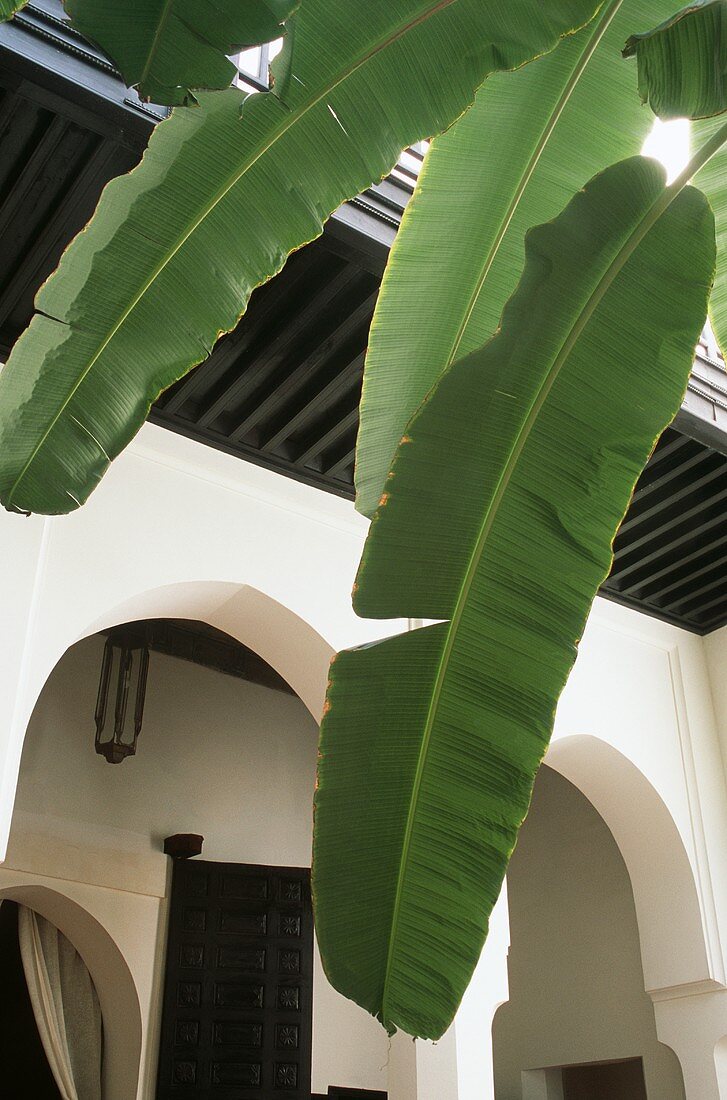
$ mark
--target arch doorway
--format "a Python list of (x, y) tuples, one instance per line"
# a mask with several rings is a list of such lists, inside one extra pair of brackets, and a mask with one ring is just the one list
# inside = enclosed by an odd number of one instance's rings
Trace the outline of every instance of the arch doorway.
[[(105, 1100), (133, 1100), (137, 1093), (142, 1043), (141, 1011), (135, 985), (127, 964), (112, 937), (93, 915), (64, 893), (44, 886), (28, 883), (0, 887), (0, 912), (9, 901), (42, 919), (48, 930), (62, 936), (77, 959), (77, 968), (87, 970), (87, 981), (95, 988), (103, 1031), (102, 1094)], [(8, 1092), (16, 1100), (46, 1100), (41, 1092)], [(6, 975), (0, 973), (0, 996)], [(1, 1095), (6, 1094), (4, 1080)]]
[(658, 1041), (653, 1005), (645, 989), (636, 912), (629, 874), (613, 835), (587, 798), (563, 776), (543, 766), (536, 783), (532, 806), (507, 874), (511, 944), (508, 962), (510, 998), (496, 1013), (493, 1029), (495, 1100), (533, 1100), (537, 1097), (557, 1097), (569, 1100), (652, 1100), (685, 1100), (682, 1073), (676, 1054)]
[(96, 988), (87, 966), (68, 938), (51, 922), (31, 908), (6, 898), (0, 904), (0, 1061), (3, 1067), (3, 1087), (17, 1100), (102, 1100), (103, 1029), (101, 1009)]

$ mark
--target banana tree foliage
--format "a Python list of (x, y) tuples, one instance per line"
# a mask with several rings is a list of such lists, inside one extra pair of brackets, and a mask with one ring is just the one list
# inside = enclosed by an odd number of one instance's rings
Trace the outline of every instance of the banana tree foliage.
[(446, 127), (469, 106), (477, 88), (492, 70), (515, 68), (555, 46), (561, 37), (585, 24), (599, 5), (597, 0), (561, 0), (553, 5), (531, 0), (377, 0), (362, 10), (354, 0), (307, 0), (290, 19), (283, 51), (274, 64), (275, 92), (249, 96), (235, 90), (199, 94), (197, 106), (178, 110), (155, 130), (139, 168), (107, 186), (93, 220), (65, 252), (58, 269), (37, 295), (35, 319), (16, 345), (0, 378), (0, 499), (7, 508), (50, 513), (68, 512), (85, 500), (112, 460), (137, 432), (157, 395), (208, 355), (217, 337), (237, 324), (252, 290), (280, 269), (290, 251), (320, 234), (324, 220), (338, 205), (390, 170), (404, 146)]
[[(724, 121), (717, 117), (727, 111), (727, 4), (706, 0), (688, 6), (651, 32), (633, 36), (628, 40), (625, 53), (637, 58), (640, 93), (662, 119), (685, 117), (697, 119), (692, 128), (693, 143), (699, 148), (711, 141), (719, 143)], [(694, 179), (710, 200), (715, 214), (719, 260), (710, 307), (710, 314), (715, 333), (723, 351), (727, 350), (727, 176), (722, 158), (708, 160)]]
[(27, 0), (0, 0), (0, 22), (8, 20), (27, 3)]
[[(237, 69), (226, 57), (246, 47), (270, 41), (283, 33), (283, 24), (297, 5), (297, 0), (139, 0), (64, 0), (64, 6), (75, 28), (95, 43), (112, 58), (127, 83), (136, 87), (141, 97), (159, 104), (174, 105), (194, 102), (193, 88), (229, 88)], [(0, 21), (9, 20), (28, 0), (0, 0)]]
[(100, 46), (114, 60), (127, 83), (136, 87), (141, 97), (170, 106), (194, 101), (193, 88), (229, 88), (237, 69), (226, 57), (246, 47), (269, 41), (283, 33), (283, 24), (297, 4), (297, 0), (137, 0), (64, 0), (65, 8), (77, 29)]
[(370, 332), (361, 405), (356, 467), (357, 509), (370, 517), (375, 511), (395, 449), (409, 419), (434, 382), (456, 358), (482, 345), (496, 328), (503, 307), (515, 287), (523, 262), (525, 233), (529, 227), (556, 216), (570, 196), (601, 168), (639, 151), (654, 120), (635, 95), (633, 66), (619, 61), (624, 41), (632, 29), (651, 26), (672, 12), (672, 0), (616, 0), (603, 6), (592, 23), (512, 80), (507, 74), (496, 74), (482, 86), (470, 111), (432, 144), (390, 255)]
[(727, 110), (727, 67), (714, 65), (714, 48), (727, 34), (727, 6), (723, 0), (697, 0), (652, 30), (630, 36), (623, 51), (625, 57), (636, 56), (638, 67), (638, 86), (642, 102), (648, 102), (659, 118), (706, 118)]
[[(525, 235), (525, 271), (490, 342), (446, 368), (405, 429), (370, 530), (354, 591), (354, 609), (366, 616), (439, 619), (436, 625), (340, 655), (333, 662), (321, 738), (314, 845), (314, 901), (324, 966), (334, 984), (393, 1028), (436, 1038), (448, 1026), (471, 975), (551, 730), (557, 698), (566, 680), (593, 597), (610, 566), (612, 538), (654, 440), (679, 407), (715, 267), (714, 219), (703, 194), (684, 185), (693, 176), (718, 175), (716, 154), (727, 141), (727, 124), (712, 128), (684, 171), (664, 190), (656, 164), (636, 158), (607, 169), (573, 199), (561, 217)], [(632, 370), (632, 348), (645, 349), (644, 367)], [(721, 72), (722, 47), (718, 39), (709, 56)]]
[(321, 737), (315, 811), (313, 882), (317, 932), (324, 965), (333, 984), (393, 1029), (436, 1039), (449, 1026), (476, 962), (552, 728), (557, 699), (566, 681), (595, 592), (609, 571), (612, 539), (653, 443), (680, 406), (706, 309), (714, 268), (714, 225), (709, 205), (699, 191), (665, 189), (662, 167), (636, 156), (605, 170), (572, 199), (560, 216), (526, 234), (524, 271), (492, 340), (451, 366), (411, 420), (397, 452), (368, 538), (354, 591), (354, 608), (364, 616), (428, 618), (445, 621), (339, 655), (333, 661)]

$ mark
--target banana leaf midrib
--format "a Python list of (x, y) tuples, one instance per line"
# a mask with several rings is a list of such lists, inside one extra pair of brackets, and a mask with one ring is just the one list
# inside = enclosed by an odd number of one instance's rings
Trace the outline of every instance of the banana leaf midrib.
[(510, 452), (486, 510), (458, 593), (438, 667), (426, 720), (407, 816), (392, 917), (382, 1001), (382, 1018), (386, 1020), (387, 993), (404, 881), (408, 861), (417, 803), (438, 706), (447, 673), (448, 664), (457, 636), (457, 632), (486, 543), (508, 485), (516, 468), (518, 460), (541, 410), (559, 374), (580, 336), (612, 283), (646, 235), (683, 187), (691, 172), (691, 164), (670, 187), (665, 188), (632, 231), (611, 261), (567, 335), (548, 372), (533, 397), (525, 419)]
[(487, 254), (478, 280), (466, 304), (460, 324), (454, 336), (451, 350), (443, 366), (444, 370), (454, 362), (471, 317), (496, 257), (539, 161), (572, 95), (610, 24), (625, 0), (612, 0), (612, 2), (594, 22), (594, 30), (559, 99), (549, 117), (519, 182), (510, 204), (504, 215), (492, 245)]
[(162, 14), (158, 22), (147, 56), (141, 76), (138, 82), (139, 86), (142, 86), (149, 76), (159, 43), (175, 1), (176, 0), (166, 0)]
[[(315, 95), (290, 112), (274, 130), (266, 143), (240, 166), (218, 190), (189, 228), (168, 251), (142, 286), (87, 364), (42, 434), (11, 487), (7, 499), (7, 506), (12, 507), (13, 497), (29, 468), (80, 387), (110, 343), (154, 283), (203, 222), (239, 181), (295, 123), (313, 109), (343, 82), (379, 52), (386, 48), (406, 33), (452, 4), (457, 0), (437, 0), (428, 10), (419, 14), (416, 18), (407, 20), (349, 63), (337, 76)], [(275, 95), (270, 91), (264, 95)]]

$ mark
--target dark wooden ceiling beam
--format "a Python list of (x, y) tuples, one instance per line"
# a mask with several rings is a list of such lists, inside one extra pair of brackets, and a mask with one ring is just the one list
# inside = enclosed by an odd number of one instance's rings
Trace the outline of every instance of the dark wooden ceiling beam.
[(725, 603), (727, 599), (727, 584), (720, 593), (708, 602), (694, 609), (689, 613), (689, 617), (713, 629), (723, 624), (727, 617), (725, 614)]
[(58, 116), (50, 116), (41, 137), (34, 142), (33, 151), (15, 180), (11, 189), (0, 207), (0, 235), (6, 232), (9, 226), (17, 216), (20, 207), (28, 202), (28, 193), (33, 191), (37, 178), (48, 174), (48, 162), (61, 143), (67, 136), (67, 125), (64, 119)]
[[(351, 424), (349, 429), (343, 437), (340, 444), (324, 455), (323, 468), (325, 473), (330, 477), (335, 479), (340, 478), (348, 471), (352, 472), (355, 459), (358, 419)], [(343, 428), (346, 422), (345, 417), (339, 426)]]
[(664, 567), (643, 581), (633, 583), (624, 589), (639, 598), (657, 602), (669, 595), (676, 595), (703, 576), (715, 569), (723, 569), (727, 572), (727, 535), (704, 546), (700, 544), (692, 553), (680, 555), (676, 563)]
[(274, 278), (255, 290), (241, 322), (218, 341), (209, 360), (202, 364), (203, 370), (197, 368), (168, 390), (159, 401), (159, 405), (170, 416), (179, 412), (189, 400), (205, 391), (210, 393), (215, 389), (215, 385), (238, 361), (254, 342), (263, 344), (267, 334), (278, 329), (280, 314), (289, 302), (290, 295), (296, 293), (296, 287), (304, 280), (310, 278), (309, 265), (298, 258), (304, 255), (300, 252), (293, 254), (286, 266), (285, 280)]
[(319, 458), (322, 460), (321, 471), (330, 474), (331, 463), (323, 461), (324, 452), (335, 444), (344, 434), (349, 433), (352, 428), (356, 430), (358, 423), (358, 395), (354, 395), (348, 401), (343, 403), (343, 407), (337, 406), (333, 409), (326, 419), (326, 424), (319, 427), (310, 435), (308, 444), (304, 444), (296, 454), (295, 462), (303, 466), (309, 465)]
[[(630, 509), (618, 532), (618, 545), (629, 545), (632, 532), (640, 528), (655, 517), (663, 519), (667, 512), (678, 517), (681, 502), (700, 494), (704, 498), (702, 491), (715, 482), (725, 481), (727, 488), (727, 461), (713, 452), (706, 452), (698, 466), (705, 470), (698, 477), (695, 470), (693, 477), (685, 476), (679, 486), (670, 485), (667, 498), (652, 501), (649, 507), (635, 507)], [(713, 496), (710, 491), (709, 500)]]
[(663, 554), (652, 556), (639, 570), (639, 563), (627, 572), (613, 571), (607, 583), (615, 585), (619, 591), (636, 599), (651, 600), (657, 598), (662, 589), (661, 586), (668, 587), (675, 581), (680, 583), (686, 570), (690, 569), (710, 555), (723, 551), (727, 553), (727, 535), (721, 537), (718, 530), (710, 539), (703, 534), (700, 539), (692, 538), (692, 547), (686, 543), (674, 547), (670, 545), (663, 548)]
[(699, 611), (712, 606), (714, 601), (705, 603), (704, 597), (716, 589), (723, 595), (727, 592), (727, 575), (722, 571), (720, 575), (696, 587), (679, 599), (670, 599), (665, 603), (671, 611), (687, 616), (691, 610)]
[(305, 424), (315, 417), (316, 410), (327, 408), (340, 392), (352, 389), (360, 390), (366, 352), (362, 351), (352, 360), (336, 372), (330, 380), (318, 390), (299, 395), (298, 400), (287, 405), (280, 417), (273, 422), (259, 442), (260, 450), (273, 451)]
[(356, 279), (359, 272), (349, 266), (339, 264), (325, 281), (310, 280), (304, 287), (299, 309), (292, 313), (287, 323), (279, 315), (275, 327), (276, 335), (271, 338), (254, 342), (235, 365), (236, 375), (232, 381), (222, 387), (213, 400), (205, 404), (194, 422), (201, 427), (206, 427), (213, 423), (221, 414), (230, 412), (233, 407), (239, 405), (285, 357), (289, 352), (291, 343), (305, 327), (314, 326), (320, 310), (332, 299)]
[(652, 496), (671, 484), (676, 479), (703, 463), (709, 453), (697, 443), (682, 436), (683, 444), (674, 454), (674, 448), (670, 448), (669, 461), (659, 461), (660, 455), (654, 454), (647, 468), (648, 477), (645, 470), (638, 483), (631, 502), (632, 507), (646, 498)]
[(309, 352), (294, 366), (289, 362), (283, 364), (279, 374), (274, 375), (264, 383), (251, 401), (248, 409), (228, 433), (232, 442), (245, 437), (249, 431), (271, 414), (289, 396), (297, 392), (307, 381), (315, 389), (315, 371), (336, 352), (337, 346), (352, 329), (357, 330), (363, 322), (370, 323), (379, 287), (351, 309), (341, 308), (340, 320), (323, 332), (317, 332)]
[[(691, 542), (704, 541), (714, 532), (719, 533), (722, 529), (725, 517), (723, 506), (710, 509), (709, 519), (697, 524), (687, 523), (680, 526), (680, 535), (672, 534), (667, 537), (673, 529), (673, 524), (666, 524), (649, 539), (640, 540), (639, 547), (628, 547), (623, 553), (623, 561), (615, 561), (613, 573), (615, 582), (620, 584), (624, 578), (639, 570), (659, 568), (658, 563), (665, 555), (682, 549)], [(650, 540), (653, 544), (650, 550), (645, 545)], [(637, 556), (634, 552), (635, 548), (641, 551)], [(663, 541), (659, 541), (659, 536), (663, 536)], [(702, 511), (697, 509), (698, 515)]]
[(684, 530), (693, 532), (715, 519), (724, 518), (724, 503), (727, 499), (727, 485), (716, 492), (711, 494), (707, 500), (701, 498), (693, 501), (690, 507), (681, 509), (676, 516), (671, 514), (667, 515), (663, 509), (659, 515), (657, 523), (634, 537), (634, 532), (630, 532), (630, 537), (621, 539), (619, 534), (614, 542), (615, 551), (614, 558), (617, 564), (622, 560), (655, 540), (660, 540), (664, 543), (674, 540), (677, 531)]
[(14, 88), (10, 86), (0, 87), (0, 141), (13, 134), (14, 130), (13, 124), (15, 116), (20, 109), (24, 101), (17, 94)]
[(60, 201), (31, 246), (25, 250), (22, 262), (15, 270), (10, 284), (0, 295), (0, 332), (21, 298), (41, 282), (53, 269), (66, 243), (83, 224), (83, 215), (79, 218), (79, 211), (92, 212), (96, 195), (106, 180), (133, 165), (124, 163), (122, 151), (113, 142), (99, 141), (76, 178), (75, 189), (78, 199), (78, 206)]

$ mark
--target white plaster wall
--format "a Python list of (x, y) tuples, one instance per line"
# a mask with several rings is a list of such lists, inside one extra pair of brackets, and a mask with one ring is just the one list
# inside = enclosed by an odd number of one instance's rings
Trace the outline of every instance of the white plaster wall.
[[(704, 639), (599, 598), (589, 619), (576, 665), (559, 703), (549, 763), (580, 785), (614, 833), (629, 868), (639, 916), (648, 989), (657, 990), (692, 982), (725, 983), (725, 941), (727, 929), (727, 863), (723, 841), (727, 833), (727, 787), (707, 669)], [(669, 896), (669, 863), (665, 863), (660, 882), (655, 881), (653, 856), (644, 840), (648, 817), (646, 801), (626, 784), (621, 789), (618, 775), (604, 776), (594, 755), (592, 774), (570, 772), (558, 742), (585, 734), (615, 749), (633, 768), (667, 810), (678, 831), (692, 869), (703, 930), (702, 945), (693, 936), (689, 958), (668, 957), (663, 938), (669, 935), (663, 900)], [(676, 896), (676, 878), (671, 896)]]
[[(204, 858), (223, 861), (300, 866), (310, 865), (317, 725), (298, 698), (155, 653), (151, 655), (144, 723), (137, 756), (118, 766), (110, 766), (93, 751), (93, 716), (103, 645), (101, 637), (89, 637), (68, 651), (50, 677), (34, 711), (25, 743), (6, 869), (0, 869), (0, 889), (15, 868), (52, 880), (65, 892), (78, 893), (79, 883), (104, 921), (110, 921), (139, 987), (145, 1034), (150, 1037), (143, 1073), (145, 1096), (152, 1097), (163, 951), (159, 933), (164, 930), (168, 861), (161, 851), (163, 837), (178, 832), (197, 832), (205, 836)], [(387, 1037), (376, 1022), (329, 987), (316, 956), (314, 1004), (313, 1089), (325, 1093), (329, 1084), (386, 1089)]]
[(545, 767), (538, 777), (533, 804), (508, 871), (511, 942), (509, 961), (510, 1001), (498, 1010), (493, 1028), (496, 1100), (522, 1100), (522, 1071), (577, 1063), (643, 1057), (648, 1096), (661, 1100), (684, 1100), (681, 1072), (675, 1054), (658, 1041), (653, 1004), (644, 990), (637, 923), (628, 872), (610, 832), (585, 798), (565, 779)]
[[(321, 714), (329, 658), (335, 649), (396, 631), (405, 623), (364, 623), (351, 613), (349, 595), (367, 525), (346, 502), (148, 425), (115, 464), (85, 508), (71, 516), (45, 520), (0, 514), (0, 531), (3, 664), (0, 673), (0, 856), (9, 829), (23, 738), (33, 706), (50, 671), (70, 644), (110, 623), (158, 615), (204, 618), (249, 644), (286, 676), (315, 718)], [(621, 755), (679, 835), (694, 892), (697, 932), (665, 953), (664, 893), (640, 843), (643, 806), (633, 795), (640, 783), (606, 783), (596, 762), (577, 777), (616, 837), (631, 875), (650, 988), (668, 998), (717, 992), (724, 981), (727, 919), (727, 860), (724, 856), (727, 815), (724, 762), (718, 732), (726, 704), (719, 684), (723, 642), (709, 642), (598, 599), (590, 617), (578, 661), (558, 711), (552, 765), (574, 776), (573, 738), (587, 737)], [(484, 1052), (460, 1068), (447, 1096), (480, 1100), (488, 1056)], [(481, 982), (468, 1007), (481, 1019), (490, 1016), (503, 995), (502, 966), (490, 958), (486, 965), (495, 977), (486, 996)], [(127, 861), (143, 879), (149, 869), (130, 853)], [(65, 859), (73, 864), (74, 841), (68, 840)], [(679, 965), (660, 966), (670, 955)]]
[(716, 718), (723, 763), (727, 763), (727, 625), (719, 630), (714, 632), (705, 638), (708, 674), (714, 710)]
[[(3, 561), (18, 565), (2, 569), (4, 642), (9, 651), (7, 694), (0, 696), (0, 855), (6, 840), (24, 731), (43, 683), (69, 644), (110, 622), (158, 614), (196, 615), (209, 621), (228, 620), (226, 629), (245, 640), (282, 671), (309, 708), (319, 714), (325, 691), (327, 664), (334, 649), (395, 630), (398, 624), (371, 624), (355, 618), (350, 605), (350, 592), (367, 524), (347, 502), (147, 425), (129, 449), (118, 459), (85, 507), (69, 516), (43, 520), (0, 513), (0, 533)], [(259, 592), (269, 597), (264, 615), (244, 593)], [(277, 623), (273, 600), (286, 612)]]

